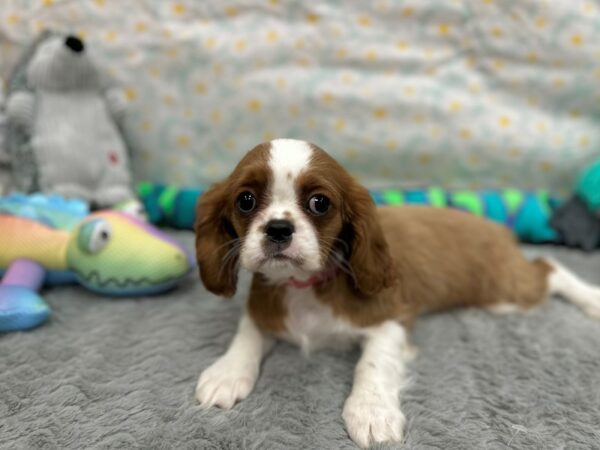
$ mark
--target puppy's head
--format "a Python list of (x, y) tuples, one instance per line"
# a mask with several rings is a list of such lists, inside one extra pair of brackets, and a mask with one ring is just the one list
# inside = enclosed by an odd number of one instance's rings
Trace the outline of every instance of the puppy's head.
[(347, 275), (350, 285), (359, 293), (371, 295), (390, 285), (393, 277), (392, 262), (377, 216), (374, 204), (367, 190), (356, 182), (340, 165), (323, 150), (303, 141), (280, 139), (258, 145), (243, 158), (228, 178), (205, 193), (198, 202), (195, 230), (197, 255), (201, 277), (207, 289), (219, 295), (230, 296), (235, 293), (238, 267), (262, 274), (275, 284), (291, 278), (304, 279), (335, 266)]

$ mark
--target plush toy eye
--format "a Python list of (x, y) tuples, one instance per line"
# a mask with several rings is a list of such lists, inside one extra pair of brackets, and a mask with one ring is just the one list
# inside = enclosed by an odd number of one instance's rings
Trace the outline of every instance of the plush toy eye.
[(316, 194), (309, 199), (308, 206), (309, 211), (314, 215), (321, 216), (325, 214), (329, 211), (330, 205), (330, 200), (325, 196), (321, 194)]
[(87, 253), (97, 253), (103, 249), (109, 241), (112, 234), (112, 230), (110, 224), (104, 220), (98, 218), (97, 220), (93, 220), (82, 225), (78, 237), (78, 245), (81, 250)]
[(246, 191), (242, 193), (238, 196), (237, 203), (238, 209), (243, 213), (247, 214), (254, 210), (256, 206), (256, 199), (252, 193)]

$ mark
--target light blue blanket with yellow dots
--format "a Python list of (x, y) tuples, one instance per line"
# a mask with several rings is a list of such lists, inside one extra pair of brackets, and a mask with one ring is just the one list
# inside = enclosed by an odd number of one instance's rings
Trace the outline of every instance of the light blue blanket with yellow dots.
[(371, 188), (404, 187), (439, 185), (445, 188), (544, 188), (555, 194), (567, 195), (579, 170), (599, 156), (600, 70), (600, 5), (589, 0), (515, 2), (511, 0), (433, 1), (410, 2), (405, 0), (286, 2), (276, 0), (254, 1), (192, 2), (172, 0), (128, 2), (126, 15), (122, 3), (103, 0), (76, 2), (25, 0), (0, 4), (0, 76), (6, 76), (22, 48), (44, 27), (81, 34), (122, 87), (130, 108), (125, 130), (133, 154), (136, 179), (183, 185), (207, 185), (226, 175), (244, 152), (258, 142), (278, 136), (302, 138), (317, 143), (330, 152)]

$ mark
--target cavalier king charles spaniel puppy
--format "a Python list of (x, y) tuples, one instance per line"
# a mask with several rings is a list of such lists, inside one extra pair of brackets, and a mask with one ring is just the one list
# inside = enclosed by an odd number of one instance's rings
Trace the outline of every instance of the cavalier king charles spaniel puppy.
[(578, 305), (587, 313), (600, 319), (600, 289), (584, 282), (556, 262), (546, 259), (526, 260), (508, 228), (458, 210), (412, 206), (376, 208), (368, 192), (322, 149), (305, 141), (280, 139), (259, 145), (246, 154), (228, 178), (205, 193), (198, 202), (195, 230), (197, 259), (202, 280), (208, 291), (229, 298), (236, 292), (237, 273), (240, 266), (254, 274), (247, 304), (236, 334), (225, 354), (200, 375), (195, 394), (201, 404), (228, 409), (251, 393), (258, 376), (262, 360), (276, 339), (290, 340), (306, 352), (325, 346), (356, 342), (362, 345), (362, 354), (356, 366), (353, 386), (342, 413), (350, 437), (361, 447), (384, 441), (401, 441), (405, 422), (399, 398), (405, 375), (405, 367), (413, 352), (407, 332), (418, 315), (458, 307), (481, 307), (497, 313), (526, 310), (544, 302), (550, 294), (558, 294)]

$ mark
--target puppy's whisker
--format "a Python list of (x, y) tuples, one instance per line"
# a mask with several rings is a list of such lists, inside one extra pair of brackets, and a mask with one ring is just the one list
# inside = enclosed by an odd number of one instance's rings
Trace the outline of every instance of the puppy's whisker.
[(221, 261), (221, 263), (225, 264), (226, 263), (233, 257), (240, 248), (240, 246), (238, 245), (234, 245), (226, 252)]
[(218, 246), (214, 251), (217, 252), (222, 249), (222, 248), (232, 244), (235, 245), (238, 243), (242, 244), (241, 243), (241, 239), (239, 238), (234, 238)]
[(324, 244), (324, 245), (328, 246), (332, 244), (341, 244), (346, 252), (349, 253), (350, 249), (348, 243), (341, 239), (336, 237), (331, 238), (319, 237), (318, 239), (320, 244)]
[(357, 282), (356, 276), (352, 268), (344, 264), (339, 261), (336, 261), (335, 264), (340, 270), (351, 277), (355, 285)]
[[(351, 276), (356, 283), (356, 276), (353, 269), (351, 265), (347, 260), (344, 254), (341, 253), (334, 248), (330, 251), (329, 257), (330, 261), (334, 263), (335, 266), (341, 269), (346, 273)], [(328, 246), (332, 244), (340, 244), (343, 246), (347, 253), (349, 253), (349, 246), (346, 242), (341, 239), (336, 237), (330, 238), (319, 237), (318, 240), (320, 245)]]
[(236, 270), (238, 262), (237, 257), (242, 244), (240, 239), (236, 238), (228, 242), (232, 247), (226, 252), (221, 261), (221, 266), (219, 272), (219, 276), (221, 276), (224, 270), (229, 266), (231, 262), (235, 260), (234, 266), (230, 272), (230, 276), (233, 277)]
[(330, 255), (330, 260), (334, 265), (337, 268), (352, 278), (353, 281), (356, 285), (357, 281), (356, 276), (352, 267), (350, 263), (346, 259), (343, 255), (337, 252), (332, 252)]
[(341, 239), (336, 237), (337, 238), (333, 238), (334, 242), (343, 245), (344, 249), (345, 249), (346, 253), (349, 253), (350, 252), (350, 248), (347, 242)]
[(228, 251), (225, 255), (222, 260), (222, 267), (224, 267), (228, 265), (228, 263), (232, 261), (237, 256), (239, 252), (240, 246), (236, 246), (228, 250)]

